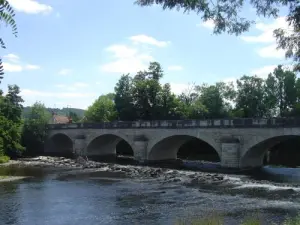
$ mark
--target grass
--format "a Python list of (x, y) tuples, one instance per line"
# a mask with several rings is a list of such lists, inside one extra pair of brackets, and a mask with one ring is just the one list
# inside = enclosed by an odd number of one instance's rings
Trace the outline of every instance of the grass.
[(2, 164), (8, 162), (10, 159), (10, 157), (6, 156), (0, 156), (0, 164)]
[[(223, 218), (219, 216), (209, 216), (211, 217), (206, 217), (202, 219), (199, 219), (193, 220), (189, 222), (180, 221), (175, 224), (178, 225), (224, 225), (223, 220)], [(255, 217), (244, 220), (241, 224), (242, 225), (261, 225), (263, 224), (259, 218)], [(300, 225), (300, 213), (297, 217), (293, 218), (288, 218), (280, 225)], [(269, 224), (272, 225), (274, 224)]]

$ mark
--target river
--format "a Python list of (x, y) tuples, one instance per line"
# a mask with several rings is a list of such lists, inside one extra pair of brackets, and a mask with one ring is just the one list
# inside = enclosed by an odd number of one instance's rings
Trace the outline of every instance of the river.
[(235, 225), (245, 218), (255, 215), (261, 218), (264, 224), (279, 223), (287, 216), (295, 216), (300, 208), (300, 169), (273, 168), (265, 167), (255, 175), (224, 175), (236, 185), (232, 186), (213, 186), (205, 185), (196, 187), (177, 183), (162, 182), (154, 178), (133, 179), (125, 178), (96, 176), (88, 177), (62, 178), (61, 175), (68, 171), (61, 170), (29, 169), (17, 169), (13, 167), (10, 169), (6, 169), (4, 173), (11, 174), (12, 169), (15, 175), (25, 175), (33, 177), (21, 181), (7, 182), (0, 183), (0, 224), (23, 225), (93, 225), (97, 224), (106, 225), (125, 225), (129, 224), (162, 225), (175, 224), (180, 220), (189, 220), (195, 218), (200, 218), (214, 213), (223, 215), (225, 224)]

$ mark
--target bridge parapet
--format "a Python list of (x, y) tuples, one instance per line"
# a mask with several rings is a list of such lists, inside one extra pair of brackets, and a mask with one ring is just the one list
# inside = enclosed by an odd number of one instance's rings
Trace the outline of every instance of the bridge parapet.
[(173, 129), (196, 128), (245, 128), (284, 127), (300, 127), (300, 118), (238, 118), (236, 119), (218, 119), (196, 120), (164, 120), (142, 121), (116, 121), (112, 122), (92, 123), (83, 123), (61, 124), (48, 124), (47, 127), (49, 129), (128, 129), (132, 128), (136, 129), (138, 128), (147, 129), (162, 128)]

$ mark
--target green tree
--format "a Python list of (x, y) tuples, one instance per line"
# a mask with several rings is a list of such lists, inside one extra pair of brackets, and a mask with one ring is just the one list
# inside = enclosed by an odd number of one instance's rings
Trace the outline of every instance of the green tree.
[(128, 73), (127, 75), (122, 75), (115, 87), (115, 94), (114, 98), (115, 106), (119, 116), (119, 119), (125, 121), (131, 121), (136, 119), (137, 115), (136, 116), (136, 111), (134, 107), (133, 98), (133, 87), (132, 78), (131, 78)]
[(23, 100), (20, 96), (20, 91), (18, 86), (14, 85), (10, 85), (8, 88), (8, 92), (4, 97), (1, 93), (0, 98), (0, 136), (4, 144), (4, 148), (3, 150), (5, 154), (14, 157), (18, 156), (24, 149), (21, 145), (21, 140), (22, 122), (21, 118), (22, 110), (22, 104)]
[(288, 115), (293, 107), (297, 101), (297, 83), (296, 74), (291, 71), (283, 69), (282, 65), (280, 65), (276, 68), (275, 68), (273, 73), (269, 75), (265, 82), (265, 101), (266, 107), (268, 111), (279, 111), (279, 116), (284, 116)]
[(199, 98), (200, 102), (206, 107), (207, 111), (207, 117), (214, 118), (220, 118), (224, 116), (225, 114), (225, 104), (220, 87), (221, 86), (215, 85), (207, 85), (203, 84), (202, 86), (199, 86), (200, 95)]
[(150, 120), (159, 119), (159, 95), (162, 89), (159, 80), (163, 76), (163, 72), (159, 63), (155, 62), (151, 62), (147, 71), (141, 71), (137, 73), (133, 80), (133, 85), (132, 92), (134, 107), (136, 111), (137, 115), (139, 119)]
[(273, 31), (278, 43), (278, 48), (285, 49), (287, 58), (293, 58), (295, 65), (294, 69), (300, 72), (300, 50), (299, 46), (300, 38), (300, 5), (299, 0), (251, 0), (247, 1), (243, 0), (224, 0), (220, 1), (192, 0), (136, 0), (135, 3), (141, 6), (149, 6), (154, 4), (158, 4), (162, 5), (163, 9), (183, 9), (185, 13), (192, 11), (200, 14), (203, 21), (210, 20), (214, 22), (214, 33), (219, 34), (226, 32), (230, 34), (240, 35), (242, 33), (248, 31), (250, 27), (254, 22), (253, 20), (242, 17), (241, 12), (244, 6), (248, 8), (250, 4), (256, 11), (257, 16), (262, 17), (271, 17), (276, 18), (279, 14), (279, 10), (284, 7), (288, 8), (287, 21), (292, 26), (288, 29), (281, 28)]
[(242, 112), (243, 112), (243, 117), (263, 117), (266, 113), (266, 106), (265, 106), (263, 101), (264, 97), (264, 81), (263, 79), (256, 76), (247, 76), (245, 75), (238, 80), (237, 81), (237, 87), (236, 110)]
[(42, 103), (36, 102), (30, 109), (28, 116), (29, 117), (25, 119), (22, 134), (22, 144), (26, 149), (25, 154), (28, 155), (32, 156), (41, 154), (43, 152), (44, 142), (45, 139), (47, 135), (46, 125), (47, 125), (51, 117), (51, 115)]
[(21, 145), (21, 128), (19, 124), (14, 123), (2, 115), (0, 115), (0, 128), (1, 126), (0, 133), (0, 139), (2, 139), (2, 143), (3, 149), (0, 149), (1, 150), (1, 154), (7, 155), (14, 158), (20, 155), (21, 153), (24, 149)]
[(72, 119), (72, 123), (73, 121), (75, 123), (80, 121), (81, 119), (78, 115), (78, 114), (72, 111), (69, 112), (69, 117), (73, 118)]
[(209, 113), (208, 110), (204, 104), (203, 104), (199, 98), (192, 103), (193, 104), (187, 105), (185, 103), (183, 112), (185, 116), (185, 119), (205, 119)]
[(90, 105), (85, 113), (85, 117), (87, 122), (107, 122), (112, 121), (117, 119), (117, 111), (116, 111), (114, 102), (108, 97), (104, 95), (105, 96), (101, 95), (91, 106)]
[(264, 103), (266, 107), (266, 116), (269, 117), (273, 117), (277, 115), (278, 114), (277, 110), (278, 106), (277, 91), (277, 81), (275, 77), (274, 77), (272, 73), (270, 73), (265, 81), (264, 90), (265, 88), (265, 94)]
[(183, 114), (180, 105), (180, 101), (176, 96), (176, 95), (171, 92), (171, 87), (169, 83), (168, 83), (164, 85), (163, 86), (161, 90), (160, 95), (159, 106), (160, 104), (159, 113), (159, 118), (157, 119), (179, 119), (181, 118)]
[[(17, 36), (17, 28), (16, 23), (14, 19), (15, 15), (13, 8), (12, 8), (7, 0), (0, 0), (0, 21), (6, 25), (6, 26), (10, 26), (12, 28), (12, 32), (15, 37)], [(0, 58), (0, 83), (3, 78), (4, 72), (4, 70), (2, 62), (2, 58)], [(3, 38), (0, 38), (0, 44), (1, 48), (5, 49), (6, 47)]]
[(0, 114), (1, 114), (7, 118), (7, 119), (19, 124), (21, 122), (22, 112), (23, 107), (22, 104), (24, 102), (21, 96), (20, 95), (20, 88), (16, 85), (9, 85), (8, 88), (8, 92), (4, 98), (2, 100), (2, 104), (0, 108)]

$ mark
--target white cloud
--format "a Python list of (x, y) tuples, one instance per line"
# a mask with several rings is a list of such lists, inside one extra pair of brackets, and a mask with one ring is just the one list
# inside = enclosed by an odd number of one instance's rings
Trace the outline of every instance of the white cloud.
[(183, 67), (178, 65), (171, 65), (173, 66), (169, 66), (167, 69), (170, 71), (179, 71), (183, 70)]
[(260, 22), (255, 25), (255, 28), (260, 31), (263, 32), (259, 35), (245, 36), (241, 36), (241, 39), (247, 42), (260, 43), (272, 43), (276, 41), (275, 37), (273, 35), (273, 31), (278, 28), (288, 29), (289, 27), (285, 17), (279, 17), (272, 22), (274, 23), (267, 24)]
[(87, 83), (81, 82), (74, 82), (76, 83), (66, 84), (56, 84), (55, 87), (66, 90), (67, 91), (76, 91), (80, 89), (85, 88), (89, 86)]
[(40, 66), (36, 65), (29, 64), (25, 66), (26, 69), (31, 70), (35, 70), (40, 69)]
[(75, 91), (77, 92), (65, 91), (43, 91), (27, 89), (21, 89), (21, 93), (20, 93), (22, 97), (25, 101), (25, 105), (30, 105), (34, 104), (37, 100), (37, 96), (39, 97), (38, 101), (43, 102), (49, 107), (68, 107), (66, 106), (77, 108), (85, 109), (92, 103), (94, 99), (96, 99), (99, 94), (97, 93), (89, 92), (83, 91), (85, 92), (81, 92)]
[(277, 48), (276, 44), (271, 44), (273, 45), (269, 45), (265, 47), (261, 48), (258, 50), (257, 51), (258, 55), (264, 58), (284, 58), (285, 56), (285, 51), (281, 49), (278, 49), (277, 51), (276, 46)]
[(21, 66), (17, 64), (15, 64), (3, 62), (4, 71), (7, 72), (21, 72), (23, 70), (22, 66)]
[[(275, 68), (277, 68), (278, 65), (266, 65), (268, 66), (264, 66), (260, 68), (255, 69), (250, 72), (252, 76), (253, 75), (257, 75), (259, 77), (264, 78), (264, 79), (268, 77), (269, 73), (272, 73), (273, 72)], [(292, 70), (293, 68), (294, 67), (290, 64), (282, 64), (284, 70)]]
[(256, 24), (255, 28), (261, 32), (259, 35), (240, 36), (242, 40), (248, 43), (256, 43), (269, 44), (266, 46), (262, 47), (258, 50), (257, 51), (258, 55), (264, 58), (284, 58), (285, 54), (284, 50), (279, 49), (278, 51), (276, 48), (277, 47), (275, 38), (273, 35), (273, 31), (278, 28), (286, 29), (290, 29), (285, 17), (279, 17), (272, 22), (274, 23), (267, 24), (260, 22)]
[(2, 57), (8, 61), (9, 62), (3, 62), (3, 66), (5, 71), (8, 72), (21, 72), (25, 70), (35, 70), (40, 69), (40, 66), (31, 64), (25, 64), (20, 61), (20, 57), (18, 55), (10, 53), (10, 54), (5, 55)]
[(171, 88), (172, 92), (178, 95), (179, 94), (180, 94), (190, 87), (190, 85), (189, 84), (179, 83), (170, 83)]
[(257, 75), (259, 77), (263, 78), (267, 78), (268, 74), (273, 72), (274, 70), (277, 66), (278, 65), (266, 65), (268, 66), (264, 66), (260, 68), (255, 69), (250, 72), (252, 76), (253, 75)]
[(15, 10), (18, 11), (30, 14), (37, 14), (41, 13), (46, 14), (50, 13), (54, 10), (53, 9), (51, 6), (44, 4), (37, 2), (39, 1), (33, 0), (8, 0), (8, 1)]
[(3, 57), (9, 61), (14, 62), (20, 61), (19, 60), (19, 56), (18, 56), (14, 54), (11, 53), (6, 55)]
[(199, 24), (197, 24), (197, 26), (206, 28), (211, 29), (213, 29), (215, 26), (215, 24), (213, 20), (208, 20)]
[(154, 60), (154, 58), (148, 53), (144, 53), (140, 50), (139, 49), (124, 45), (115, 45), (108, 47), (106, 50), (112, 54), (114, 58), (114, 61), (107, 64), (101, 66), (101, 70), (105, 72), (118, 73), (122, 74), (123, 73), (134, 73), (141, 70), (147, 69), (149, 62)]
[(68, 75), (72, 73), (72, 70), (64, 68), (62, 69), (57, 73), (60, 75)]
[(149, 36), (142, 34), (141, 35), (131, 36), (129, 39), (135, 43), (139, 43), (151, 45), (158, 47), (165, 47), (169, 45), (171, 43), (168, 41), (159, 41), (156, 39), (150, 36)]
[(138, 52), (138, 50), (127, 46), (125, 45), (112, 45), (105, 50), (114, 54), (112, 55), (116, 58), (127, 58), (134, 57)]
[(131, 42), (128, 44), (118, 44), (112, 45), (106, 48), (106, 52), (110, 53), (112, 57), (112, 61), (106, 64), (100, 66), (100, 70), (104, 72), (123, 74), (126, 73), (135, 73), (139, 71), (147, 69), (151, 61), (156, 61), (152, 55), (152, 49), (149, 48), (149, 44), (155, 47), (163, 47), (167, 46), (170, 42), (164, 41), (159, 41), (152, 37), (145, 35), (137, 35), (129, 38)]
[(46, 92), (35, 90), (26, 89), (22, 89), (21, 91), (21, 95), (24, 96), (32, 96), (37, 97), (35, 96), (44, 97), (50, 97), (67, 98), (80, 98), (93, 97), (97, 95), (95, 93), (81, 92)]

